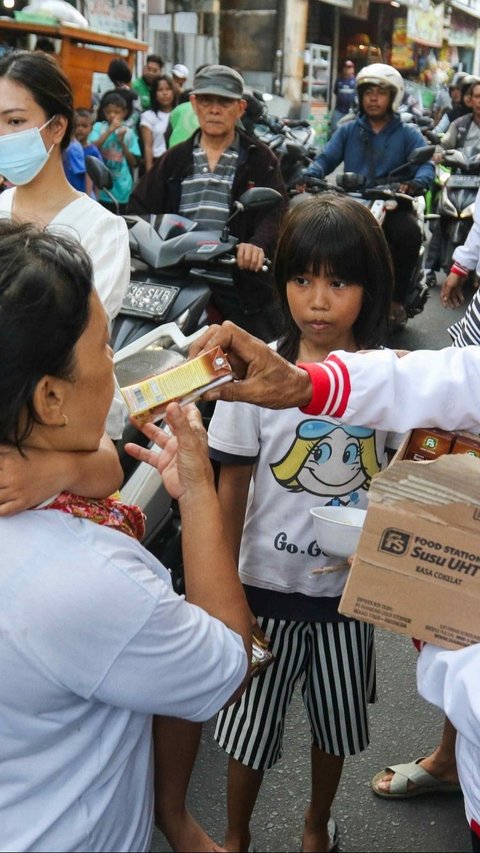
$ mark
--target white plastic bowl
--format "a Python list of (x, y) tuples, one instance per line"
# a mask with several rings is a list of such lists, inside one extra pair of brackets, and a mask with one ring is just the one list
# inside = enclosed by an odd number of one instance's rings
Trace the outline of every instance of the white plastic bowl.
[(346, 558), (355, 552), (360, 536), (367, 510), (357, 508), (336, 506), (311, 507), (310, 512), (313, 518), (315, 532), (318, 545), (326, 554)]

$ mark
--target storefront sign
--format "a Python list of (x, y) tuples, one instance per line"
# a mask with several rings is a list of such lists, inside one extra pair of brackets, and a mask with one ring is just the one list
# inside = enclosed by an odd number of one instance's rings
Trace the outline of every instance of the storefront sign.
[(403, 17), (394, 19), (392, 38), (392, 46), (390, 62), (395, 68), (401, 71), (407, 71), (415, 68), (413, 41), (407, 37), (407, 19)]
[(415, 7), (409, 6), (407, 13), (407, 36), (419, 44), (436, 47), (441, 47), (443, 40), (444, 18), (444, 2), (436, 6), (430, 5), (429, 0), (418, 0), (418, 5)]
[(87, 14), (91, 28), (97, 30), (132, 38), (137, 37), (136, 6), (136, 0), (86, 0)]

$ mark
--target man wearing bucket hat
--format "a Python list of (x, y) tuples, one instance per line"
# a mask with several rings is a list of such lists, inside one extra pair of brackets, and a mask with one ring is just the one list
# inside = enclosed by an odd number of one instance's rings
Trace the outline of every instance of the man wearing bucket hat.
[(244, 191), (254, 186), (272, 187), (281, 193), (283, 201), (275, 210), (241, 212), (231, 221), (231, 234), (238, 238), (236, 265), (231, 272), (221, 272), (212, 288), (212, 302), (223, 318), (231, 320), (254, 335), (268, 341), (278, 336), (281, 325), (280, 310), (275, 301), (272, 273), (261, 271), (265, 258), (271, 256), (275, 249), (282, 212), (287, 206), (287, 198), (277, 159), (267, 146), (245, 133), (237, 124), (247, 107), (243, 92), (244, 81), (240, 73), (225, 65), (207, 65), (197, 71), (190, 99), (200, 127), (189, 139), (170, 148), (137, 184), (130, 198), (129, 213), (178, 213), (197, 222), (202, 229), (221, 230), (234, 208), (234, 203)]

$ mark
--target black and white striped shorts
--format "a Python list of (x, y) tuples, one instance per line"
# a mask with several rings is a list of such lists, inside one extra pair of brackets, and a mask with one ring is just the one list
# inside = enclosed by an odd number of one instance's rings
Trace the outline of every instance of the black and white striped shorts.
[(271, 638), (270, 646), (275, 656), (275, 662), (259, 676), (250, 681), (245, 692), (238, 701), (218, 714), (214, 737), (220, 746), (233, 758), (254, 769), (269, 769), (281, 758), (285, 717), (296, 684), (300, 682), (304, 704), (309, 718), (313, 744), (328, 753), (340, 756), (353, 755), (363, 751), (369, 744), (367, 704), (376, 700), (376, 677), (374, 633), (372, 625), (354, 620), (336, 623), (320, 623), (289, 621), (259, 617), (258, 621), (265, 634)]

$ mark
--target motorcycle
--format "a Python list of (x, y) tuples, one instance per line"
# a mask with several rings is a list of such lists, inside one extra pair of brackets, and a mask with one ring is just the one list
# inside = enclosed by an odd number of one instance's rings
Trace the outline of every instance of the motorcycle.
[[(406, 175), (412, 166), (418, 166), (428, 161), (433, 155), (436, 146), (430, 145), (413, 150), (407, 162), (392, 170), (384, 184), (369, 188), (365, 188), (366, 176), (351, 172), (345, 172), (336, 176), (336, 184), (332, 184), (323, 179), (307, 178), (307, 188), (310, 193), (329, 191), (345, 192), (359, 203), (368, 207), (381, 226), (388, 211), (402, 207), (413, 211), (422, 232), (422, 242), (404, 306), (407, 319), (414, 317), (423, 311), (432, 285), (431, 279), (427, 278), (424, 266), (425, 247), (430, 236), (428, 229), (428, 217), (425, 213), (425, 195), (412, 196), (399, 191), (400, 177)], [(297, 200), (301, 200), (301, 194), (296, 196)]]
[[(238, 239), (230, 234), (230, 222), (240, 212), (270, 209), (281, 201), (281, 194), (271, 188), (253, 187), (245, 192), (234, 204), (234, 209), (221, 232), (201, 229), (196, 222), (176, 214), (138, 216), (124, 215), (128, 230), (132, 264), (132, 275), (121, 309), (112, 326), (112, 347), (117, 351), (161, 324), (174, 322), (186, 336), (192, 334), (206, 319), (206, 309), (220, 270), (227, 269), (236, 263), (235, 252)], [(94, 184), (109, 194), (112, 183), (111, 173), (98, 158), (86, 156), (87, 170)], [(269, 261), (265, 261), (263, 272), (269, 268)]]
[[(146, 530), (142, 542), (171, 572), (173, 586), (177, 592), (183, 593), (183, 567), (181, 547), (181, 532), (178, 508), (167, 492), (158, 471), (145, 462), (138, 462), (125, 452), (125, 444), (131, 440), (146, 447), (148, 441), (131, 423), (126, 423), (121, 440), (116, 443), (125, 478), (121, 491), (123, 502), (140, 506), (146, 517)], [(158, 326), (114, 353), (114, 365), (115, 375), (120, 387), (132, 384), (152, 375), (176, 366), (185, 361), (191, 344), (207, 327), (200, 328), (189, 336), (184, 335), (175, 323), (171, 322)], [(150, 449), (160, 452), (158, 447), (149, 443)], [(159, 427), (167, 429), (163, 421)]]
[(287, 187), (294, 186), (304, 169), (308, 167), (317, 153), (315, 142), (315, 130), (307, 119), (294, 119), (273, 117), (269, 116), (267, 107), (260, 92), (254, 92), (245, 96), (247, 101), (247, 108), (242, 119), (242, 123), (246, 131), (264, 143), (268, 145), (278, 158), (283, 179)]
[(450, 169), (450, 174), (444, 174), (442, 183), (437, 202), (437, 213), (440, 218), (440, 226), (442, 239), (440, 266), (447, 274), (450, 269), (454, 250), (459, 246), (464, 244), (473, 223), (475, 200), (480, 187), (480, 153), (478, 147), (469, 148), (445, 150), (441, 160), (441, 165)]

